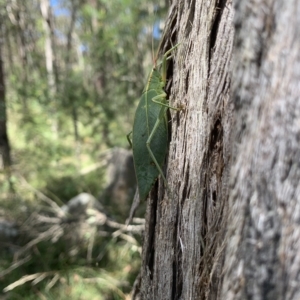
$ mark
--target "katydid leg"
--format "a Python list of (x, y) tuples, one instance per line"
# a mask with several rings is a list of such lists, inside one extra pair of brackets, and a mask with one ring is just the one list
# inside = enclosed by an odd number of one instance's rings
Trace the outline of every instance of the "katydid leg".
[(164, 121), (166, 120), (164, 120), (167, 109), (168, 108), (162, 108), (160, 112), (159, 116), (152, 130), (146, 143), (147, 148), (150, 155), (158, 170), (160, 174), (163, 179), (165, 185), (167, 188), (167, 182), (162, 170), (155, 157), (150, 147), (150, 144), (153, 137), (157, 129), (160, 124), (160, 122)]
[(132, 141), (130, 139), (130, 135), (132, 135), (132, 131), (126, 135), (128, 142), (129, 143), (131, 148), (132, 148)]
[(177, 44), (170, 49), (164, 54), (162, 62), (162, 73), (161, 71), (163, 81), (166, 82), (167, 61), (172, 55), (169, 57), (168, 56), (173, 50), (177, 48), (180, 44), (179, 43)]
[[(171, 109), (179, 111), (181, 109), (174, 108), (176, 107), (169, 106), (167, 101), (166, 100), (166, 98), (167, 94), (165, 93), (162, 94), (157, 96), (152, 99), (153, 102), (165, 107)], [(163, 102), (162, 102), (157, 99), (165, 99), (165, 101)]]

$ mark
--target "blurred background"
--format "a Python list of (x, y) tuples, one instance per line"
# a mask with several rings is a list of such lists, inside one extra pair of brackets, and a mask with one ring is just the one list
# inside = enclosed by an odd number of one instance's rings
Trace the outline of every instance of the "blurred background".
[(143, 204), (130, 227), (125, 226), (136, 187), (131, 153), (126, 137), (131, 130), (135, 110), (153, 62), (154, 53), (157, 49), (167, 11), (167, 0), (0, 0), (0, 240), (0, 299), (131, 299), (130, 292), (139, 271), (143, 225)]

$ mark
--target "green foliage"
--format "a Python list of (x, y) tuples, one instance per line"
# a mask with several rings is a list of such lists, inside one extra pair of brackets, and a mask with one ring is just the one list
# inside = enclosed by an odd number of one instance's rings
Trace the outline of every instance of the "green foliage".
[[(49, 85), (49, 74), (46, 67), (45, 43), (47, 36), (40, 10), (40, 0), (17, 0), (12, 4), (4, 1), (10, 14), (2, 13), (3, 55), (6, 80), (6, 96), (8, 119), (8, 133), (12, 150), (13, 166), (9, 184), (4, 174), (0, 173), (0, 214), (22, 223), (29, 218), (28, 212), (41, 209), (43, 204), (36, 192), (41, 192), (60, 205), (81, 192), (88, 192), (96, 196), (100, 194), (104, 186), (105, 168), (96, 168), (92, 173), (81, 172), (86, 168), (100, 163), (101, 153), (114, 146), (127, 147), (126, 135), (131, 129), (135, 109), (145, 83), (146, 67), (152, 67), (152, 29), (155, 19), (159, 19), (165, 10), (164, 1), (133, 0), (57, 1), (66, 13), (54, 14), (52, 43), (54, 87)], [(140, 257), (136, 247), (118, 240), (107, 238), (95, 246), (95, 251), (104, 252), (103, 257), (97, 266), (86, 264), (86, 253), (74, 261), (63, 255), (64, 251), (63, 245), (40, 243), (35, 250), (33, 259), (0, 279), (0, 290), (24, 276), (41, 272), (53, 272), (35, 286), (30, 281), (8, 293), (8, 299), (125, 299), (125, 294), (129, 293), (139, 268)], [(12, 259), (10, 252), (1, 253), (0, 272), (11, 265)], [(71, 11), (76, 8), (74, 28), (70, 36)], [(57, 274), (58, 279), (55, 285), (49, 289), (49, 284)], [(15, 192), (12, 196), (10, 183), (14, 185)], [(70, 48), (68, 44), (68, 36), (72, 37)], [(154, 50), (158, 42), (154, 41)]]
[[(23, 276), (25, 278), (30, 274), (39, 274), (44, 275), (45, 279), (40, 282), (32, 284), (33, 280), (27, 282), (7, 293), (7, 299), (38, 299), (37, 298), (48, 299), (125, 299), (127, 293), (129, 293), (139, 270), (139, 255), (136, 247), (126, 243), (115, 240), (114, 241), (106, 242), (106, 246), (101, 250), (106, 252), (105, 258), (99, 263), (90, 266), (80, 265), (80, 260), (75, 263), (68, 262), (63, 255), (63, 250), (53, 245), (53, 248), (43, 248), (41, 244), (35, 251), (36, 254), (31, 261), (16, 271), (11, 273), (0, 280), (0, 289), (2, 290), (10, 283), (15, 282)], [(1, 257), (0, 266), (0, 273), (4, 268), (9, 266), (7, 257)]]

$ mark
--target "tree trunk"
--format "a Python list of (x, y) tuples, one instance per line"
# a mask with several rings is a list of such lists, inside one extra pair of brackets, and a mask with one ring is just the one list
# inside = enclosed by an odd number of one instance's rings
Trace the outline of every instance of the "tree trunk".
[(0, 170), (3, 168), (9, 171), (9, 168), (11, 165), (10, 147), (9, 142), (7, 131), (7, 118), (6, 109), (5, 88), (4, 67), (2, 58), (2, 54), (3, 40), (2, 33), (3, 31), (2, 24), (0, 24)]
[(232, 171), (231, 190), (229, 201), (230, 212), (228, 224), (228, 234), (225, 264), (225, 273), (221, 299), (300, 299), (300, 152), (300, 1), (269, 0), (251, 1), (237, 1), (235, 21), (236, 35), (233, 57), (233, 99), (235, 106), (235, 140), (233, 152), (236, 157)]
[[(78, 122), (78, 105), (70, 93), (72, 86), (70, 85), (70, 81), (67, 80), (65, 87), (66, 91), (66, 94), (69, 94), (68, 102), (71, 107), (71, 114), (74, 131), (75, 149), (75, 156), (78, 170), (82, 169), (81, 168), (81, 159), (80, 155), (81, 151), (81, 145), (79, 133)], [(67, 36), (67, 45), (65, 63), (66, 61), (66, 77), (71, 79), (72, 71), (73, 64), (74, 62), (72, 56), (73, 37), (74, 33), (76, 19), (77, 11), (79, 7), (79, 3), (72, 3), (70, 24)]]
[(46, 63), (47, 77), (49, 92), (53, 98), (56, 92), (56, 87), (54, 73), (54, 63), (53, 47), (52, 43), (53, 39), (52, 40), (53, 30), (53, 25), (52, 14), (49, 0), (42, 0), (40, 3), (41, 12), (43, 17), (43, 25), (45, 33), (45, 55)]
[(230, 136), (233, 107), (229, 93), (230, 81), (230, 63), (233, 39), (232, 17), (233, 12), (229, 1), (220, 3), (215, 1), (208, 5), (201, 1), (175, 1), (166, 24), (167, 32), (163, 37), (163, 52), (178, 42), (182, 43), (174, 56), (173, 81), (170, 81), (171, 70), (169, 66), (169, 83), (173, 83), (169, 98), (172, 106), (183, 108), (179, 113), (171, 112), (172, 133), (167, 168), (167, 178), (172, 197), (163, 192), (161, 188), (152, 191), (148, 204), (146, 219), (147, 223), (144, 242), (141, 290), (141, 299), (189, 299), (216, 298), (220, 285), (221, 269), (217, 262), (222, 262), (221, 249), (224, 232), (224, 219), (228, 193), (228, 185), (230, 153)]
[(27, 25), (26, 22), (26, 16), (24, 3), (20, 2), (16, 2), (17, 6), (16, 17), (17, 36), (17, 40), (19, 51), (20, 60), (21, 60), (22, 71), (20, 75), (20, 79), (22, 83), (22, 89), (23, 91), (21, 97), (22, 102), (23, 106), (23, 112), (24, 116), (29, 114), (28, 110), (28, 106), (27, 97), (29, 89), (28, 64), (28, 62), (27, 43), (25, 35)]
[[(49, 93), (49, 98), (51, 102), (51, 114), (53, 115), (52, 120), (52, 126), (51, 124), (53, 134), (56, 139), (58, 135), (58, 121), (56, 116), (57, 112), (57, 102), (56, 98), (57, 86), (57, 82), (55, 82), (54, 69), (54, 63), (53, 44), (54, 38), (53, 19), (52, 12), (50, 4), (50, 0), (41, 0), (40, 5), (41, 12), (43, 19), (43, 25), (45, 33), (45, 55), (47, 75), (47, 81)], [(57, 75), (56, 78), (57, 80)]]
[[(177, 43), (181, 43), (169, 66), (169, 97), (171, 106), (183, 108), (180, 112), (170, 112), (171, 132), (169, 154), (165, 169), (171, 196), (166, 193), (161, 180), (155, 185), (148, 199), (139, 291), (133, 299), (300, 299), (299, 265), (300, 167), (300, 83), (300, 70), (299, 2), (279, 0), (237, 1), (234, 23), (232, 1), (213, 1), (209, 3), (198, 0), (185, 1), (174, 0), (166, 25), (166, 31), (162, 43), (162, 53)], [(234, 25), (237, 33), (233, 49)]]

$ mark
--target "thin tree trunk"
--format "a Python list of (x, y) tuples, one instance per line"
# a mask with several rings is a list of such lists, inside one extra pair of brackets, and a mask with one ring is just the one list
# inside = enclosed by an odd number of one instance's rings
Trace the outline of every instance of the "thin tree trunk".
[[(67, 36), (67, 40), (66, 61), (66, 77), (69, 78), (72, 74), (73, 58), (72, 60), (73, 54), (72, 56), (73, 37), (76, 18), (77, 12), (79, 5), (78, 3), (72, 3), (70, 24)], [(77, 103), (73, 101), (72, 96), (69, 97), (69, 102), (71, 106), (72, 111), (71, 115), (72, 117), (73, 126), (74, 130), (75, 150), (75, 155), (78, 169), (80, 170), (81, 166), (81, 160), (80, 155), (81, 151), (81, 147), (78, 124), (78, 116)], [(67, 93), (65, 94), (70, 94), (70, 90), (72, 87), (67, 83), (69, 83), (67, 80), (66, 87)]]
[(6, 106), (5, 91), (5, 87), (4, 68), (2, 55), (3, 39), (2, 32), (3, 32), (2, 28), (3, 24), (0, 24), (0, 169), (5, 168), (3, 169), (9, 170), (11, 163), (10, 148), (8, 136), (7, 131), (7, 121)]
[(51, 95), (55, 95), (55, 83), (53, 61), (53, 49), (51, 35), (52, 30), (53, 32), (52, 25), (52, 16), (51, 11), (50, 4), (49, 0), (41, 0), (40, 5), (41, 11), (43, 18), (43, 25), (45, 33), (45, 52), (46, 66), (48, 83), (48, 87), (50, 91)]
[(45, 57), (46, 61), (47, 79), (48, 84), (49, 96), (51, 103), (51, 114), (53, 115), (52, 122), (52, 131), (57, 138), (58, 130), (58, 125), (56, 117), (56, 112), (57, 108), (56, 97), (57, 88), (55, 80), (54, 67), (53, 41), (53, 25), (52, 14), (49, 0), (41, 0), (40, 3), (41, 12), (43, 17), (43, 24), (45, 35)]
[[(28, 75), (27, 54), (25, 33), (26, 29), (26, 15), (24, 12), (24, 3), (16, 2), (17, 6), (16, 16), (15, 23), (17, 31), (17, 42), (18, 46), (19, 54), (21, 61), (22, 71), (20, 75), (21, 77), (22, 87), (23, 93), (22, 91), (21, 99), (23, 106), (23, 114), (26, 115), (28, 114), (28, 105), (27, 101), (28, 87)], [(13, 21), (13, 19), (10, 20)]]
[[(172, 131), (168, 157), (165, 169), (172, 196), (166, 194), (161, 180), (155, 185), (148, 200), (139, 292), (134, 294), (136, 299), (300, 299), (300, 183), (300, 31), (300, 2), (295, 0), (289, 1), (280, 0), (236, 1), (236, 15), (234, 23), (231, 1), (190, 1), (174, 0), (167, 22), (167, 28), (162, 43), (162, 53), (178, 42), (181, 42), (169, 68), (170, 106), (182, 107), (180, 112), (171, 112)], [(233, 48), (234, 24), (236, 30), (236, 40)]]

